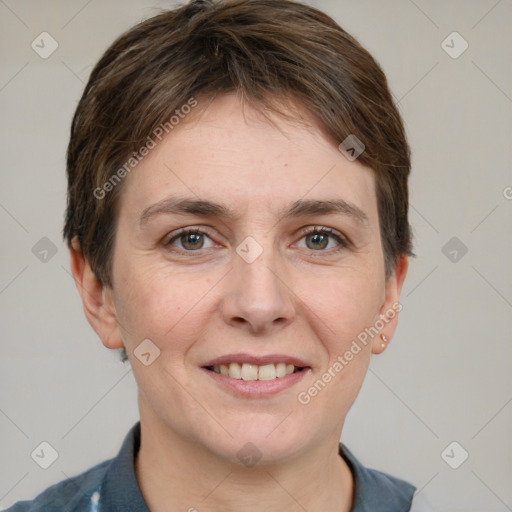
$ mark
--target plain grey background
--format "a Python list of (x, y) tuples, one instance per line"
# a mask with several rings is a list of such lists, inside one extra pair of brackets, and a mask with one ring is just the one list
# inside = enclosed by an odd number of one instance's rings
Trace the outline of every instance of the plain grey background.
[[(312, 0), (307, 3), (325, 11), (366, 47), (383, 67), (404, 118), (413, 153), (410, 219), (414, 229), (416, 254), (404, 286), (399, 328), (385, 354), (373, 357), (364, 386), (348, 416), (342, 439), (364, 464), (403, 478), (417, 486), (417, 511), (512, 511), (512, 340), (510, 335), (512, 324), (512, 78), (511, 0), (388, 0)], [(0, 508), (34, 496), (46, 487), (115, 455), (128, 429), (137, 421), (136, 387), (130, 367), (119, 362), (119, 354), (105, 349), (87, 322), (69, 268), (69, 256), (61, 237), (65, 204), (65, 155), (71, 118), (90, 71), (104, 50), (122, 31), (175, 2), (132, 0), (122, 2), (92, 0), (54, 1), (0, 0), (1, 55), (0, 92), (2, 155), (0, 201), (1, 250), (0, 291), (1, 350), (0, 369)], [(30, 454), (45, 440), (58, 452), (58, 459), (46, 470), (36, 464)], [(45, 59), (30, 47), (46, 31), (58, 42), (58, 48)], [(41, 253), (47, 237), (55, 247), (56, 253)]]

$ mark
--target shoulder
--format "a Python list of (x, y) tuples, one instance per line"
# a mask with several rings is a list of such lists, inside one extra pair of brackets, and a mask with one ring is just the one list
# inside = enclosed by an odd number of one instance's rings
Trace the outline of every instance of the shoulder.
[(28, 501), (18, 501), (4, 512), (47, 512), (51, 510), (65, 510), (71, 512), (89, 512), (91, 510), (91, 503), (95, 503), (95, 493), (99, 492), (106, 472), (113, 459), (110, 459), (92, 467), (89, 469), (73, 477), (57, 483), (47, 488), (32, 500)]
[(377, 470), (368, 468), (361, 464), (350, 450), (340, 442), (340, 454), (348, 464), (352, 471), (355, 483), (354, 500), (353, 512), (405, 512), (410, 510), (413, 497), (416, 487), (406, 481)]

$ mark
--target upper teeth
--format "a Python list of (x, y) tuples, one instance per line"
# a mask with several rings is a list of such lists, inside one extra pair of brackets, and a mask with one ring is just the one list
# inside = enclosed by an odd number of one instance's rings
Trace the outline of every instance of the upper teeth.
[(241, 364), (237, 363), (231, 363), (228, 365), (223, 364), (213, 366), (213, 371), (236, 379), (251, 380), (272, 380), (276, 378), (283, 377), (294, 372), (296, 368), (293, 364), (282, 363), (261, 365), (261, 366), (245, 363)]

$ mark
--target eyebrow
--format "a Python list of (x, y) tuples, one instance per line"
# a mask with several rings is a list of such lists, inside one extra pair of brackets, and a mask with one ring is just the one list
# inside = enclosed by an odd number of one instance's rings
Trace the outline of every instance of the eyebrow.
[[(188, 214), (205, 217), (216, 218), (228, 221), (238, 221), (242, 216), (226, 206), (209, 200), (183, 197), (173, 197), (164, 199), (144, 209), (140, 216), (139, 221), (141, 226), (147, 223), (149, 219), (158, 214)], [(288, 218), (294, 218), (304, 216), (339, 214), (346, 216), (367, 227), (369, 222), (368, 217), (359, 207), (342, 199), (320, 200), (307, 200), (301, 199), (294, 202), (278, 214), (278, 221)]]

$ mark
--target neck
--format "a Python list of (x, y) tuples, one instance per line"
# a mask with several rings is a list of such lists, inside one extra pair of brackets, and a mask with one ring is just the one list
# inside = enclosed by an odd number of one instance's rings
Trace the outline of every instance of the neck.
[(351, 471), (338, 452), (339, 436), (322, 443), (310, 451), (281, 463), (245, 467), (226, 460), (197, 444), (176, 434), (158, 423), (144, 421), (141, 414), (141, 446), (135, 462), (135, 474), (146, 503), (152, 512), (211, 512), (220, 510), (231, 512), (242, 510), (249, 512), (265, 510), (272, 511), (286, 510), (292, 512), (350, 512), (352, 507), (354, 482)]

